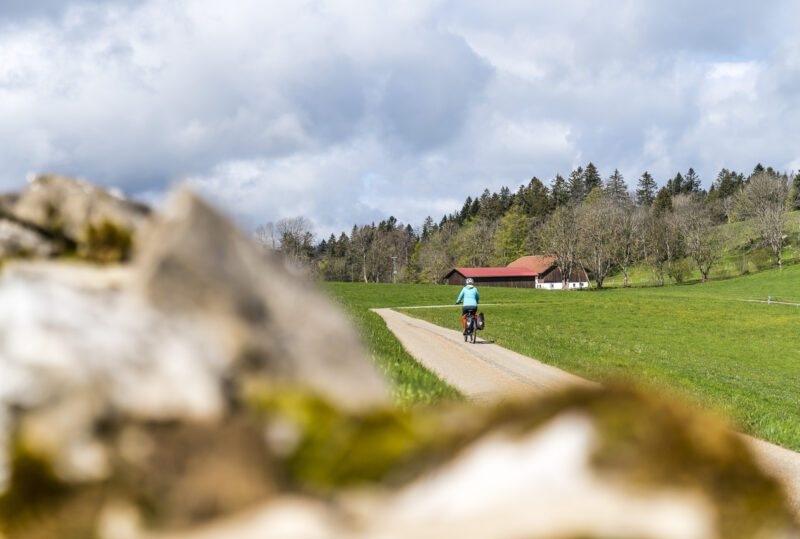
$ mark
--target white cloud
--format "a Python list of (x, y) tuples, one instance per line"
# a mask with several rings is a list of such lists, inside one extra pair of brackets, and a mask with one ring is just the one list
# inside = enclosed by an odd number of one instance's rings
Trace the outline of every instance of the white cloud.
[(207, 0), (88, 1), (23, 3), (16, 0), (0, 19), (0, 188), (17, 189), (28, 172), (54, 170), (117, 186), (152, 201), (175, 179), (188, 178), (248, 227), (287, 216), (306, 215), (322, 233), (392, 216), (412, 224), (458, 209), (466, 196), (507, 185), (513, 189), (536, 174), (544, 181), (592, 160), (604, 176), (619, 167), (631, 186), (646, 168), (661, 182), (692, 166), (708, 184), (722, 166), (747, 171), (757, 162), (797, 168), (800, 112), (800, 38), (790, 28), (800, 9), (788, 0), (750, 6), (714, 0), (704, 11), (686, 0), (662, 6), (624, 0), (600, 3), (583, 0), (569, 4), (517, 2), (488, 4), (471, 0), (412, 1), (392, 4), (334, 0), (307, 3), (240, 0), (233, 5)]

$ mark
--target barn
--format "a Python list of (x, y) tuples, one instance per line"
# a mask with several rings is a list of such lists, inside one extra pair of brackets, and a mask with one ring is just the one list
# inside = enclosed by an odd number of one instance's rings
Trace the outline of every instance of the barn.
[[(555, 263), (555, 258), (542, 255), (524, 256), (505, 267), (483, 268), (454, 268), (444, 277), (447, 284), (464, 286), (467, 277), (472, 277), (476, 285), (523, 288), (562, 289), (562, 276), (561, 271)], [(573, 269), (568, 282), (568, 288), (573, 289), (587, 288), (589, 284), (587, 274), (581, 267)]]
[(465, 285), (466, 278), (470, 277), (474, 280), (476, 285), (505, 287), (528, 288), (536, 288), (536, 273), (529, 269), (522, 268), (498, 267), (496, 268), (456, 268), (450, 271), (445, 277), (447, 284), (454, 285)]
[[(536, 284), (536, 288), (547, 289), (561, 289), (563, 285), (562, 280), (562, 273), (556, 264), (555, 257), (540, 255), (524, 256), (509, 264), (508, 268), (528, 269), (536, 273), (537, 277)], [(589, 284), (588, 276), (583, 268), (579, 266), (573, 269), (567, 283), (569, 289), (574, 289), (587, 288)]]

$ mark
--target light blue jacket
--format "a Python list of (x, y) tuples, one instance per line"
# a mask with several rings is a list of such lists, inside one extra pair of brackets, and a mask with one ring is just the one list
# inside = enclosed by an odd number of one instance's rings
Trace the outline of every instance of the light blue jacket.
[(463, 298), (463, 305), (466, 307), (477, 307), (479, 302), (479, 294), (477, 288), (472, 285), (466, 285), (462, 290), (457, 299), (456, 304), (460, 303)]

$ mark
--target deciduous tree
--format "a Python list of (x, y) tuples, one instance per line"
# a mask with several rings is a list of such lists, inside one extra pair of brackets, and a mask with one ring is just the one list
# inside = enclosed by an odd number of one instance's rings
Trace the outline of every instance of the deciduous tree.
[(277, 250), (279, 245), (279, 242), (274, 223), (270, 222), (257, 226), (255, 233), (255, 238), (257, 243), (266, 249)]
[(489, 266), (494, 251), (493, 246), (493, 238), (498, 222), (481, 219), (474, 219), (455, 231), (450, 247), (457, 265), (461, 267), (482, 267)]
[(494, 234), (493, 241), (494, 251), (492, 259), (492, 265), (505, 266), (526, 254), (526, 246), (529, 227), (529, 220), (518, 205), (514, 205), (498, 223)]
[(593, 191), (594, 197), (587, 197), (586, 201), (578, 208), (578, 226), (579, 238), (578, 245), (579, 253), (578, 257), (591, 272), (598, 289), (601, 288), (612, 267), (616, 236), (617, 236), (615, 228), (618, 223), (614, 218), (615, 206), (614, 202), (598, 188)]
[(546, 255), (555, 257), (557, 266), (561, 272), (563, 289), (567, 289), (568, 278), (576, 267), (577, 262), (579, 239), (579, 232), (578, 213), (575, 206), (571, 205), (558, 207), (539, 230), (539, 242)]
[(784, 242), (785, 215), (792, 202), (789, 198), (789, 188), (787, 179), (772, 172), (762, 170), (752, 175), (743, 191), (744, 206), (748, 216), (754, 219), (761, 241), (771, 249), (776, 257), (778, 266), (782, 267), (782, 257), (781, 253)]
[(677, 197), (673, 200), (674, 209), (673, 216), (681, 238), (685, 252), (695, 263), (701, 274), (703, 282), (707, 281), (710, 270), (713, 265), (722, 255), (724, 244), (724, 239), (721, 228), (714, 225), (711, 213), (698, 197), (684, 194)]
[(307, 266), (313, 256), (314, 246), (314, 241), (311, 222), (306, 217), (283, 218), (275, 224), (274, 229), (279, 240), (279, 247), (281, 252), (287, 259), (296, 264), (302, 266)]
[(628, 287), (629, 267), (642, 257), (643, 251), (643, 234), (648, 211), (645, 207), (635, 207), (629, 199), (615, 204), (612, 216), (612, 228), (615, 234), (614, 247), (612, 253), (614, 262), (622, 270), (624, 279), (623, 286)]

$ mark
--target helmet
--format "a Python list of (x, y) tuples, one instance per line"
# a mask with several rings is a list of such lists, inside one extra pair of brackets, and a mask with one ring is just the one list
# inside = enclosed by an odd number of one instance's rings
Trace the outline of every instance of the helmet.
[(473, 284), (474, 282), (475, 281), (471, 278), (467, 278), (466, 280), (466, 284)]

